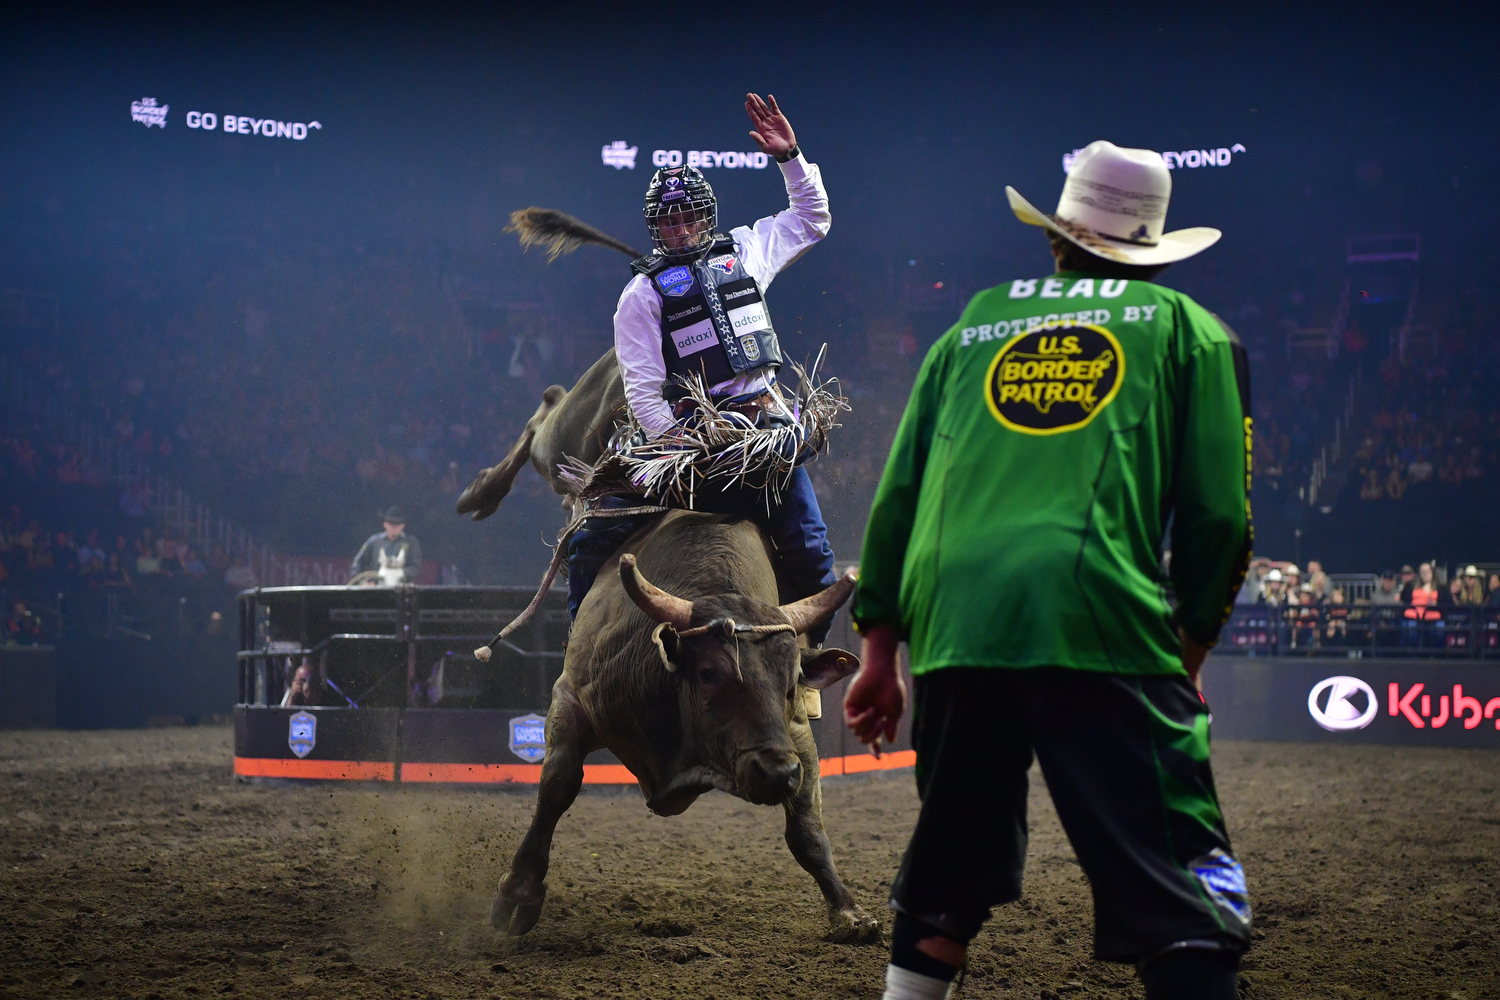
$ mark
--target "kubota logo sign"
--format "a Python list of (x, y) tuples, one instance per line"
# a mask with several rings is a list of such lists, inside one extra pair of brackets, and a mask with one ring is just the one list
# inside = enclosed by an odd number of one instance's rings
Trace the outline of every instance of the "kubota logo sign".
[[(1452, 722), (1461, 722), (1464, 729), (1476, 729), (1485, 720), (1493, 718), (1496, 730), (1500, 730), (1500, 696), (1484, 700), (1464, 693), (1463, 684), (1455, 683), (1449, 693), (1432, 694), (1427, 691), (1425, 682), (1414, 683), (1403, 692), (1401, 683), (1390, 682), (1387, 689), (1386, 710), (1389, 717), (1402, 718), (1415, 729), (1440, 729)], [(1380, 702), (1371, 686), (1359, 678), (1348, 676), (1333, 676), (1320, 681), (1309, 691), (1307, 703), (1309, 714), (1320, 727), (1331, 732), (1344, 732), (1367, 728), (1379, 714)]]

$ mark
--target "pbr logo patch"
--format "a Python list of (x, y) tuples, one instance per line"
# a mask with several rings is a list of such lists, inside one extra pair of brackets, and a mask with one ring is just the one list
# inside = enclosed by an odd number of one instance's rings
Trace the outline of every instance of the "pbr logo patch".
[(543, 759), (546, 751), (545, 734), (545, 719), (534, 714), (524, 715), (510, 719), (510, 732), (509, 747), (514, 754), (529, 763), (536, 763)]
[(734, 270), (736, 263), (736, 256), (732, 254), (725, 254), (710, 258), (705, 262), (708, 266), (717, 270), (725, 274), (731, 274)]
[(1037, 331), (1009, 340), (992, 361), (985, 382), (986, 404), (996, 419), (1008, 429), (1032, 435), (1049, 435), (1081, 429), (1113, 401), (1124, 379), (1125, 357), (1118, 340), (1104, 327), (1089, 325)]
[(692, 274), (689, 268), (685, 266), (679, 266), (668, 269), (657, 276), (656, 281), (663, 294), (675, 297), (683, 296), (691, 289), (693, 282)]
[(290, 716), (288, 742), (289, 748), (299, 758), (305, 758), (316, 746), (316, 732), (317, 720), (315, 716), (305, 711), (300, 711)]
[(744, 336), (739, 339), (741, 349), (744, 356), (747, 361), (753, 362), (759, 359), (761, 355), (758, 339), (753, 336)]

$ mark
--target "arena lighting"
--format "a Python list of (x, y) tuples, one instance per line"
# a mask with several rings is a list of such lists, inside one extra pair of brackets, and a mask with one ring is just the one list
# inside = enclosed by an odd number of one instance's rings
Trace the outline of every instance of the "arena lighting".
[[(1180, 168), (1194, 169), (1202, 167), (1231, 166), (1234, 155), (1246, 153), (1246, 147), (1242, 144), (1236, 143), (1229, 147), (1205, 148), (1180, 151), (1162, 151), (1161, 155), (1169, 170)], [(1075, 157), (1082, 152), (1082, 148), (1078, 148), (1062, 156), (1062, 165), (1065, 173), (1070, 173)]]

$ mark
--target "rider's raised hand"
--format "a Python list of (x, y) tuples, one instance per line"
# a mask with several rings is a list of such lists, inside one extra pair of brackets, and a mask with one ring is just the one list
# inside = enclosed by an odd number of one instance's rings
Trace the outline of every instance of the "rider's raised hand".
[(745, 107), (754, 127), (750, 134), (763, 152), (781, 161), (788, 160), (797, 144), (794, 131), (778, 106), (774, 95), (768, 95), (766, 101), (752, 93), (747, 95)]

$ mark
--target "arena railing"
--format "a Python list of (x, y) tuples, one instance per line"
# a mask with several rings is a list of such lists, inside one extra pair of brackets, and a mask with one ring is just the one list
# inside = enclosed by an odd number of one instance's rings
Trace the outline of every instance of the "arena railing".
[(1236, 605), (1215, 649), (1215, 654), (1263, 657), (1356, 657), (1500, 659), (1500, 606), (1454, 606), (1431, 608), (1359, 604), (1310, 606)]

